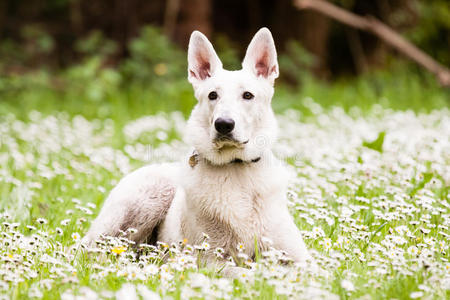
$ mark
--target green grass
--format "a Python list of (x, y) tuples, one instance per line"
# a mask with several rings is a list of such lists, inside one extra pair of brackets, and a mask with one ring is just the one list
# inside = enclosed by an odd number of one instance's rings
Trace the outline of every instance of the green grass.
[[(283, 85), (277, 88), (273, 103), (280, 120), (280, 147), (274, 151), (288, 151), (283, 157), (296, 174), (289, 188), (289, 202), (292, 213), (318, 263), (330, 273), (327, 277), (306, 273), (292, 266), (260, 260), (253, 280), (220, 280), (213, 270), (201, 267), (197, 270), (195, 261), (177, 269), (174, 262), (163, 262), (157, 252), (155, 258), (136, 258), (131, 248), (116, 256), (107, 246), (100, 255), (87, 254), (75, 247), (74, 232), (83, 235), (98, 212), (108, 192), (124, 174), (147, 163), (168, 159), (167, 146), (175, 153), (184, 152), (177, 142), (183, 122), (169, 112), (180, 111), (186, 118), (195, 103), (190, 86), (183, 80), (157, 85), (99, 86), (101, 98), (92, 96), (92, 90), (67, 83), (56, 90), (37, 74), (32, 78), (3, 79), (0, 91), (0, 218), (2, 229), (0, 240), (0, 293), (7, 298), (24, 299), (40, 293), (48, 300), (75, 294), (87, 297), (89, 293), (103, 297), (141, 285), (163, 296), (182, 298), (187, 296), (271, 299), (297, 297), (311, 298), (314, 292), (323, 294), (328, 299), (333, 295), (343, 299), (356, 299), (360, 297), (410, 299), (413, 292), (422, 291), (424, 297), (443, 299), (449, 297), (450, 265), (448, 227), (450, 223), (448, 172), (450, 143), (448, 130), (450, 122), (449, 91), (440, 88), (427, 76), (401, 72), (380, 72), (354, 80), (345, 80), (328, 84), (306, 79), (299, 91)], [(131, 122), (147, 116), (152, 120), (162, 115), (168, 122), (168, 128), (153, 125), (134, 136), (123, 131), (124, 127), (141, 130)], [(150, 143), (158, 158), (146, 156)], [(156, 274), (145, 268), (153, 264), (159, 268)], [(43, 217), (48, 223), (38, 224)], [(196, 259), (196, 252), (187, 256)]]
[[(168, 112), (176, 110), (188, 116), (196, 101), (193, 96), (192, 87), (183, 79), (154, 84), (139, 84), (135, 83), (119, 85), (112, 85), (106, 84), (95, 77), (86, 80), (93, 84), (88, 87), (84, 81), (75, 84), (66, 78), (60, 79), (61, 83), (57, 84), (47, 78), (50, 75), (38, 73), (24, 75), (24, 78), (16, 77), (0, 80), (0, 113), (12, 113), (23, 119), (30, 111), (35, 110), (48, 114), (63, 110), (71, 116), (80, 114), (88, 119), (99, 118), (103, 119), (110, 118), (117, 122), (132, 119), (162, 111)], [(296, 109), (303, 112), (309, 113), (309, 109), (304, 106), (304, 98), (311, 98), (325, 108), (336, 106), (343, 107), (347, 112), (352, 108), (357, 107), (364, 112), (369, 111), (375, 103), (385, 108), (400, 110), (428, 111), (450, 106), (450, 91), (439, 87), (432, 76), (425, 74), (417, 73), (403, 67), (392, 71), (380, 71), (354, 79), (342, 79), (333, 83), (320, 82), (309, 77), (305, 77), (301, 87), (295, 88), (282, 84), (277, 86), (273, 102), (273, 106), (276, 112), (282, 112), (287, 109)]]

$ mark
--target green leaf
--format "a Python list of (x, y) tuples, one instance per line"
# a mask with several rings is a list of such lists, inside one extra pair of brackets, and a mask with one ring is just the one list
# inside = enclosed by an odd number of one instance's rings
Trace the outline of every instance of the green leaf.
[(418, 192), (416, 191), (423, 189), (428, 182), (430, 182), (433, 177), (433, 173), (432, 173), (427, 172), (422, 174), (423, 177), (421, 181), (420, 181), (414, 186), (410, 192), (410, 195), (413, 196)]
[(383, 152), (383, 148), (384, 138), (386, 133), (387, 132), (383, 131), (379, 133), (377, 139), (371, 142), (365, 141), (363, 142), (363, 146), (374, 150), (380, 152), (380, 153)]

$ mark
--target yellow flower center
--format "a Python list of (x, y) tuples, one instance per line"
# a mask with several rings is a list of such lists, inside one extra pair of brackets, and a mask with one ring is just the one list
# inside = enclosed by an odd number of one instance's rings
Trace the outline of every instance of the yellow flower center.
[(128, 249), (126, 248), (128, 247), (122, 246), (115, 246), (117, 247), (113, 247), (111, 250), (111, 252), (119, 255)]

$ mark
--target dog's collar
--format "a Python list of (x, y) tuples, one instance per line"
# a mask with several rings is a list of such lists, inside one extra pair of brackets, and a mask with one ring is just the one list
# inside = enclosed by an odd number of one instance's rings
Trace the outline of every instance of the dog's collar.
[[(250, 160), (246, 161), (238, 158), (236, 158), (228, 163), (227, 163), (223, 165), (236, 164), (246, 164), (255, 163), (259, 161), (260, 161), (261, 157), (257, 157), (257, 158)], [(199, 163), (200, 157), (199, 153), (195, 150), (194, 150), (192, 154), (189, 158), (189, 165), (193, 168)], [(210, 164), (212, 165), (214, 164), (210, 161), (204, 158), (201, 158)]]

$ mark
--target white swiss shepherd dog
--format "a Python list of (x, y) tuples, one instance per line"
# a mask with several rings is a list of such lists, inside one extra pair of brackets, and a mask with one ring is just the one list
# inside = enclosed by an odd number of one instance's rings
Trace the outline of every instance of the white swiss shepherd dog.
[(193, 154), (183, 162), (145, 166), (124, 177), (111, 192), (83, 241), (84, 245), (94, 245), (96, 240), (104, 236), (116, 236), (130, 228), (138, 229), (127, 237), (136, 243), (161, 241), (169, 244), (187, 239), (189, 244), (196, 245), (204, 241), (204, 233), (209, 236), (210, 249), (205, 256), (208, 265), (219, 267), (223, 275), (233, 277), (247, 271), (243, 268), (229, 266), (223, 267), (213, 254), (214, 248), (224, 248), (224, 257), (236, 257), (238, 245), (243, 245), (244, 251), (251, 258), (255, 253), (255, 242), (261, 252), (271, 247), (285, 251), (294, 262), (305, 263), (312, 260), (299, 231), (287, 209), (286, 191), (287, 175), (282, 163), (275, 158), (270, 148), (276, 139), (277, 123), (271, 107), (271, 101), (274, 91), (274, 81), (279, 75), (276, 50), (271, 33), (266, 27), (256, 33), (247, 49), (240, 71), (225, 71), (212, 45), (202, 33), (195, 31), (191, 34), (188, 51), (188, 80), (193, 86), (198, 103), (193, 110), (186, 127), (186, 141), (195, 149)]

